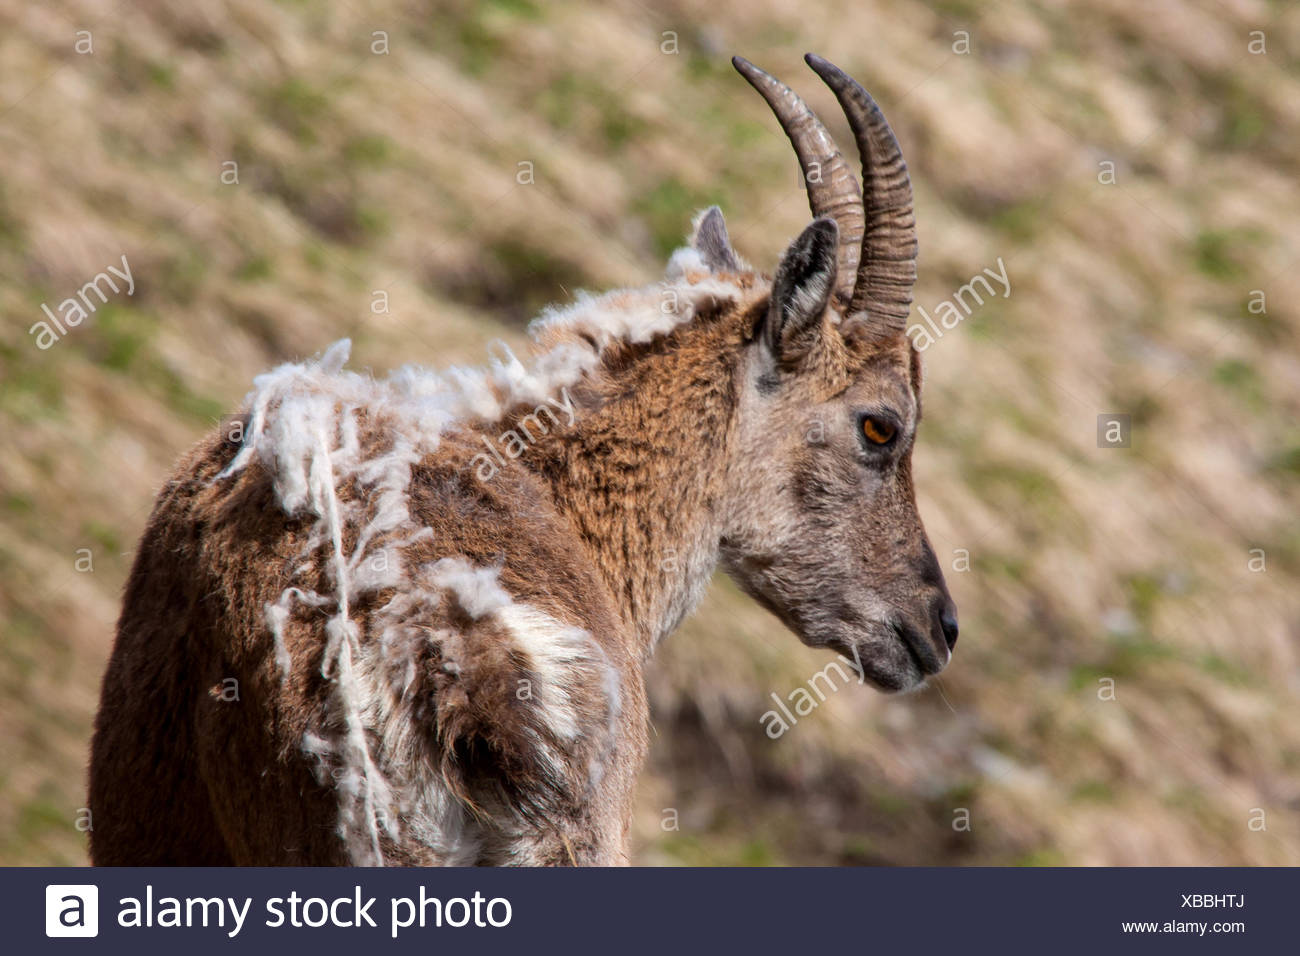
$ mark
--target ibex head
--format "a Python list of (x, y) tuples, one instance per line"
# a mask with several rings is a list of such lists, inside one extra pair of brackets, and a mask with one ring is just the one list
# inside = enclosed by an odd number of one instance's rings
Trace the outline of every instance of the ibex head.
[[(757, 307), (738, 402), (738, 454), (730, 467), (730, 512), (724, 517), (723, 562), (734, 579), (808, 643), (853, 655), (874, 685), (887, 690), (911, 689), (946, 666), (958, 634), (956, 610), (917, 511), (911, 473), (911, 453), (921, 410), (920, 360), (905, 332), (916, 272), (917, 246), (909, 178), (895, 138), (877, 105), (861, 86), (829, 62), (809, 54), (807, 62), (835, 92), (857, 141), (865, 189), (861, 186), (820, 120), (791, 89), (739, 57), (732, 63), (769, 103), (799, 156), (815, 221), (790, 245), (774, 275), (770, 296)], [(693, 244), (708, 268), (720, 273), (738, 269), (719, 211), (712, 209), (699, 221)]]

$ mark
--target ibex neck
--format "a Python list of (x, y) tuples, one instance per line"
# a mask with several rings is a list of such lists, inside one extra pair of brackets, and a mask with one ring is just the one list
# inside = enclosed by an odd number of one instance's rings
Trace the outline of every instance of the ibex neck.
[(647, 347), (599, 386), (598, 394), (580, 400), (572, 428), (539, 446), (533, 466), (552, 484), (556, 505), (570, 517), (637, 642), (632, 652), (648, 658), (659, 640), (672, 631), (696, 604), (717, 564), (723, 482), (735, 410), (735, 350), (726, 348), (717, 331), (694, 329), (670, 336), (678, 343)]

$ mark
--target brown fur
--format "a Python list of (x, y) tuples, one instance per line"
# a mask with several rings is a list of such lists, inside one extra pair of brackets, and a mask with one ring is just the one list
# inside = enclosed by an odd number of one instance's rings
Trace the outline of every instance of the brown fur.
[[(451, 603), (410, 621), (411, 627), (443, 638), (426, 644), (416, 660), (421, 752), (473, 811), (485, 835), (480, 862), (507, 862), (520, 830), (535, 829), (545, 863), (624, 860), (634, 778), (646, 748), (646, 711), (641, 669), (661, 631), (675, 626), (672, 597), (688, 586), (693, 554), (719, 550), (742, 585), (808, 640), (852, 651), (860, 646), (819, 628), (838, 591), (852, 592), (856, 572), (905, 608), (918, 603), (936, 570), (915, 514), (907, 454), (873, 498), (864, 495), (853, 448), (832, 416), (883, 397), (915, 410), (912, 354), (904, 341), (881, 345), (845, 339), (824, 316), (816, 344), (758, 422), (742, 421), (767, 300), (761, 286), (734, 308), (706, 315), (646, 345), (618, 345), (605, 354), (602, 372), (579, 390), (576, 426), (552, 432), (490, 482), (479, 482), (469, 466), (478, 437), (466, 428), (416, 467), (410, 488), (415, 522), (434, 533), (408, 550), (413, 563), (453, 553), (500, 569), (501, 585), (515, 597), (592, 633), (620, 673), (621, 704), (615, 727), (608, 727), (608, 703), (594, 683), (582, 705), (594, 732), (566, 754), (569, 776), (551, 780), (537, 762), (527, 711), (511, 691), (528, 666), (489, 622), (475, 622)], [(321, 714), (328, 683), (318, 670), (322, 614), (299, 608), (285, 634), (294, 669), (284, 682), (276, 669), (261, 611), (290, 584), (289, 563), (302, 541), (303, 523), (275, 506), (270, 478), (259, 465), (214, 483), (237, 449), (214, 435), (189, 454), (159, 497), (131, 576), (97, 724), (92, 766), (93, 852), (96, 863), (342, 863), (347, 861), (332, 824), (336, 803), (300, 742)], [(801, 541), (749, 541), (750, 503), (812, 529)], [(385, 857), (404, 864), (441, 862), (419, 845), (389, 840)], [(223, 702), (209, 691), (231, 676), (240, 681), (240, 702)], [(587, 764), (598, 756), (609, 766), (594, 794), (585, 787)], [(825, 445), (808, 444), (802, 437), (819, 416), (830, 425)], [(896, 682), (865, 653), (868, 674), (887, 687)], [(388, 596), (352, 609), (362, 623)], [(453, 677), (441, 666), (453, 658), (460, 670)], [(842, 549), (854, 552), (845, 561), (827, 559)]]
[[(188, 454), (158, 497), (130, 577), (97, 719), (91, 761), (92, 857), (97, 864), (626, 863), (635, 779), (646, 752), (648, 719), (642, 668), (661, 639), (689, 612), (719, 564), (807, 643), (851, 654), (881, 690), (908, 690), (945, 666), (956, 638), (955, 612), (915, 507), (910, 454), (920, 416), (920, 360), (899, 328), (838, 311), (836, 223), (819, 218), (791, 245), (772, 280), (746, 269), (731, 250), (719, 212), (702, 218), (678, 288), (694, 295), (690, 320), (610, 343), (573, 383), (574, 419), (546, 427), (526, 404), (507, 408), (498, 422), (461, 418), (411, 464), (399, 527), (379, 521), (383, 490), (354, 473), (330, 474), (330, 503), (346, 506), (326, 539), (314, 514), (284, 500), (278, 478), (242, 439), (211, 435)], [(377, 400), (347, 412), (369, 461), (396, 449), (403, 438), (394, 410)], [(401, 570), (367, 590), (344, 583), (343, 557), (372, 547)], [(502, 430), (528, 427), (536, 441), (485, 478), (474, 461)], [(594, 348), (593, 331), (559, 324), (538, 333), (554, 357), (567, 336)], [(890, 424), (895, 438), (877, 446), (862, 435), (864, 415)], [(605, 303), (618, 319), (639, 300), (630, 292)], [(317, 394), (338, 413), (345, 400), (329, 390)]]

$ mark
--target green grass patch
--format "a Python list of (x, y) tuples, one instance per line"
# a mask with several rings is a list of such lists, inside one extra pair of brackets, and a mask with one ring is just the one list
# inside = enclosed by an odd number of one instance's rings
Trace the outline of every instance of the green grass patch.
[(1053, 848), (1039, 848), (1025, 853), (1011, 861), (1011, 865), (1019, 867), (1057, 867), (1067, 865), (1067, 860), (1061, 852)]
[(150, 62), (147, 68), (148, 79), (153, 86), (166, 91), (172, 91), (175, 86), (175, 71), (171, 66), (162, 63)]
[(754, 839), (743, 844), (739, 851), (737, 865), (748, 867), (768, 867), (776, 865), (776, 855), (766, 843), (760, 840)]
[(977, 20), (980, 12), (980, 5), (974, 0), (933, 0), (934, 12), (942, 18), (950, 20), (971, 21)]
[(1077, 666), (1070, 673), (1068, 684), (1071, 691), (1078, 691), (1085, 688), (1097, 689), (1100, 680), (1107, 678), (1116, 679), (1133, 677), (1141, 673), (1152, 661), (1166, 661), (1178, 657), (1173, 650), (1155, 641), (1146, 635), (1137, 635), (1112, 638), (1107, 642), (1103, 658), (1097, 663)]
[(391, 229), (391, 217), (385, 208), (369, 203), (358, 203), (354, 208), (354, 215), (356, 227), (366, 239), (375, 239), (387, 234)]
[(63, 343), (59, 342), (43, 353), (36, 348), (34, 336), (26, 335), (27, 340), (16, 346), (0, 342), (0, 409), (22, 422), (32, 422), (61, 416), (65, 408), (64, 389), (59, 376), (60, 359), (55, 354)]
[(992, 503), (1053, 509), (1063, 505), (1064, 500), (1059, 486), (1053, 478), (1044, 471), (1017, 462), (1003, 460), (966, 462), (964, 466), (965, 477), (971, 488), (985, 500)]
[(196, 300), (206, 279), (210, 267), (207, 257), (185, 244), (179, 252), (164, 261), (160, 269), (159, 292), (163, 298), (180, 305), (190, 305)]
[[(111, 82), (122, 90), (133, 93), (147, 93), (152, 89), (170, 93), (174, 90), (176, 75), (174, 67), (168, 63), (151, 59), (137, 52), (137, 47), (129, 42), (114, 39), (108, 54), (108, 59), (111, 66)], [(100, 39), (97, 33), (94, 39)]]
[(1252, 410), (1261, 411), (1266, 407), (1264, 382), (1253, 366), (1241, 359), (1229, 358), (1219, 362), (1212, 371), (1212, 380), (1234, 395)]
[(1177, 656), (1173, 649), (1156, 641), (1147, 635), (1138, 635), (1114, 639), (1106, 666), (1113, 671), (1128, 674), (1136, 673), (1140, 667), (1151, 661), (1161, 661), (1168, 660)]
[(94, 316), (88, 351), (96, 364), (116, 372), (125, 373), (133, 369), (151, 337), (156, 336), (158, 323), (152, 315), (136, 308), (112, 303), (100, 307)]
[(891, 816), (899, 816), (911, 811), (913, 807), (912, 801), (896, 793), (884, 791), (876, 791), (871, 794), (871, 798), (873, 809), (884, 815)]
[(628, 110), (627, 104), (621, 100), (606, 86), (589, 77), (572, 71), (559, 74), (538, 92), (533, 105), (554, 128), (572, 132), (606, 149), (618, 151), (643, 135), (647, 128), (646, 122)]
[(1158, 576), (1144, 573), (1126, 575), (1122, 581), (1128, 600), (1129, 606), (1138, 622), (1149, 629), (1158, 602), (1165, 592)]
[(303, 259), (307, 266), (317, 273), (326, 271), (328, 267), (327, 249), (321, 242), (311, 241), (302, 246), (301, 252)]
[(20, 492), (8, 492), (2, 499), (4, 511), (12, 515), (27, 516), (34, 512), (35, 504), (30, 497)]
[(1275, 476), (1284, 477), (1291, 479), (1300, 478), (1300, 443), (1293, 442), (1286, 445), (1273, 454), (1266, 464), (1265, 470)]
[(183, 378), (165, 364), (150, 346), (158, 334), (159, 321), (152, 313), (129, 306), (112, 303), (99, 308), (94, 317), (90, 332), (83, 340), (86, 353), (92, 362), (130, 379), (144, 391), (157, 397), (178, 414), (205, 422), (217, 418), (225, 410), (222, 403), (194, 392)]
[[(996, 341), (1006, 339), (1012, 326), (1008, 310), (1000, 307), (996, 300), (992, 301), (986, 299), (983, 305), (975, 304), (972, 312), (964, 317), (959, 328), (964, 328), (969, 335), (976, 339), (986, 341)], [(922, 319), (922, 327), (927, 329), (927, 325)], [(955, 330), (943, 330), (947, 334)], [(954, 288), (960, 287), (958, 283)]]
[(709, 80), (728, 80), (734, 77), (733, 69), (727, 57), (705, 52), (692, 47), (686, 54), (686, 69), (688, 76), (697, 83)]
[(292, 77), (264, 90), (260, 97), (261, 107), (269, 119), (302, 144), (314, 144), (317, 140), (317, 127), (326, 117), (329, 110), (329, 96), (297, 77)]
[(1198, 666), (1206, 673), (1225, 683), (1237, 686), (1251, 686), (1258, 683), (1252, 673), (1234, 662), (1213, 653), (1206, 653), (1197, 659)]
[(971, 567), (978, 573), (991, 577), (1000, 578), (1014, 582), (1025, 581), (1029, 565), (1028, 559), (1020, 556), (992, 553), (977, 552), (971, 555)]
[(4, 183), (0, 181), (0, 247), (23, 249), (26, 235), (25, 225), (17, 213), (8, 197), (7, 188)]
[(1194, 240), (1194, 259), (1197, 270), (1213, 279), (1220, 280), (1230, 280), (1238, 278), (1245, 272), (1241, 265), (1230, 255), (1231, 243), (1227, 234), (1216, 231), (1203, 231)]
[(486, 11), (494, 11), (515, 18), (537, 21), (543, 18), (543, 8), (533, 0), (480, 0), (479, 8)]
[(479, 0), (473, 3), (442, 11), (449, 30), (455, 37), (457, 55), (463, 69), (472, 76), (480, 76), (496, 63), (506, 50), (508, 41), (514, 32), (522, 27), (522, 21), (538, 21), (544, 17), (543, 7), (532, 0)]
[(1216, 106), (1218, 112), (1213, 146), (1231, 150), (1250, 150), (1261, 146), (1271, 126), (1276, 125), (1276, 121), (1262, 100), (1247, 87), (1243, 71), (1224, 71), (1200, 77), (1205, 96), (1203, 102)]
[(359, 135), (349, 139), (342, 148), (342, 154), (347, 164), (354, 167), (379, 167), (390, 161), (394, 153), (394, 144), (388, 137), (380, 135)]
[(1109, 803), (1114, 801), (1116, 795), (1110, 784), (1100, 780), (1090, 779), (1080, 783), (1071, 790), (1070, 797), (1073, 801), (1100, 803)]
[(1204, 275), (1217, 281), (1230, 282), (1242, 279), (1248, 272), (1247, 264), (1251, 259), (1255, 249), (1264, 238), (1257, 230), (1202, 230), (1193, 241), (1193, 258), (1196, 269)]
[(31, 695), (29, 681), (40, 666), (49, 667), (48, 655), (50, 648), (44, 646), (43, 636), (47, 630), (46, 622), (25, 607), (18, 606), (8, 608), (6, 619), (0, 623), (0, 685), (0, 692), (9, 700), (17, 700), (26, 703)]
[(1046, 201), (1039, 196), (1001, 206), (993, 211), (988, 217), (988, 222), (995, 229), (1017, 242), (1026, 242), (1035, 238), (1045, 220)]
[(122, 544), (116, 529), (96, 520), (91, 519), (83, 523), (81, 530), (81, 534), (103, 550), (116, 555), (122, 551)]
[(663, 837), (659, 845), (663, 852), (685, 865), (716, 865), (716, 860), (708, 848), (695, 836), (687, 833), (673, 832)]
[(235, 269), (234, 277), (241, 282), (253, 282), (268, 278), (272, 275), (273, 270), (271, 261), (268, 257), (261, 255), (256, 255), (244, 261)]
[(30, 843), (40, 840), (51, 832), (73, 829), (73, 821), (64, 812), (62, 807), (49, 795), (41, 795), (23, 804), (19, 811), (16, 826), (16, 835), (20, 843)]

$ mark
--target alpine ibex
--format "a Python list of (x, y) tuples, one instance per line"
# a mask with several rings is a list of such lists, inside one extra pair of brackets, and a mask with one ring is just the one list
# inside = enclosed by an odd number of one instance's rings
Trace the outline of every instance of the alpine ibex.
[(797, 152), (815, 219), (790, 246), (770, 279), (735, 254), (716, 206), (698, 217), (690, 245), (674, 254), (659, 286), (585, 297), (536, 321), (527, 365), (506, 351), (484, 369), (435, 372), (409, 366), (380, 381), (344, 369), (346, 341), (311, 363), (285, 365), (258, 378), (241, 414), (193, 449), (161, 492), (138, 549), (102, 691), (91, 760), (92, 857), (97, 864), (609, 864), (626, 862), (635, 780), (648, 745), (643, 667), (659, 641), (688, 615), (718, 565), (808, 644), (852, 654), (871, 683), (889, 692), (913, 688), (945, 666), (958, 633), (955, 610), (915, 506), (910, 459), (920, 413), (921, 365), (904, 331), (915, 278), (916, 243), (910, 182), (894, 136), (871, 96), (837, 67), (811, 54), (806, 60), (836, 94), (858, 144), (865, 190), (818, 119), (792, 90), (739, 57), (732, 62), (769, 103)]

